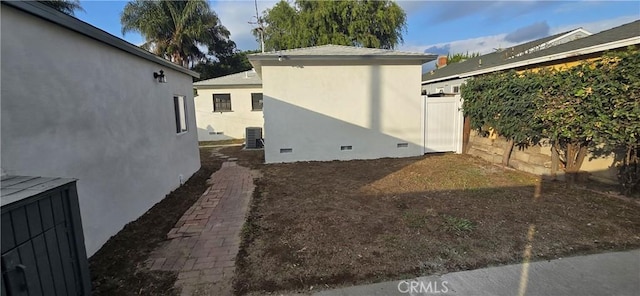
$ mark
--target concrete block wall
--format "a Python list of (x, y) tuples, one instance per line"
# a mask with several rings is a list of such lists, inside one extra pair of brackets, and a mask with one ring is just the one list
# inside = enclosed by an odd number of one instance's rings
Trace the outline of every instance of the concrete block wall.
[[(510, 166), (516, 169), (527, 172), (539, 175), (547, 175), (551, 173), (551, 152), (550, 147), (542, 146), (534, 146), (522, 149), (516, 146), (512, 153), (510, 161)], [(503, 155), (507, 142), (504, 138), (499, 137), (495, 139), (480, 136), (475, 132), (471, 132), (469, 143), (470, 145), (469, 154), (479, 157), (487, 161), (498, 164), (502, 162)]]
[[(515, 146), (512, 152), (510, 162), (510, 166), (518, 170), (538, 175), (551, 175), (551, 145), (547, 144), (532, 146), (525, 149), (521, 149)], [(486, 137), (482, 137), (472, 130), (469, 142), (470, 147), (468, 153), (481, 158), (492, 163), (501, 164), (505, 146), (507, 145), (507, 141), (501, 137), (493, 139)], [(588, 154), (583, 164), (581, 170), (589, 173), (589, 177), (598, 181), (608, 183), (617, 183), (617, 170), (615, 166), (616, 162), (614, 156), (595, 158)], [(557, 175), (562, 175), (562, 170), (560, 167)]]

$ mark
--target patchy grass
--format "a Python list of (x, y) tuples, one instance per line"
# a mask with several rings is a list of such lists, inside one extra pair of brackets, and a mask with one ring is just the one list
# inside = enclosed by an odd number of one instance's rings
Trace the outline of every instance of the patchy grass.
[[(246, 165), (262, 168), (263, 177), (258, 180), (248, 220), (243, 231), (243, 240), (237, 262), (235, 289), (237, 294), (262, 294), (266, 292), (309, 291), (310, 287), (331, 287), (434, 274), (521, 262), (526, 244), (532, 244), (532, 260), (550, 259), (564, 256), (640, 247), (640, 208), (638, 204), (608, 197), (589, 191), (565, 188), (564, 183), (539, 180), (536, 176), (520, 172), (505, 170), (469, 156), (446, 154), (412, 158), (259, 165), (259, 155), (243, 160), (248, 155), (238, 149), (237, 154)], [(532, 242), (526, 239), (529, 228), (535, 229)]]
[(444, 215), (445, 220), (445, 224), (450, 231), (454, 231), (455, 232), (459, 235), (463, 233), (467, 233), (472, 231), (474, 227), (474, 224), (469, 220), (464, 218), (460, 218), (446, 215)]
[(201, 169), (197, 172), (182, 186), (171, 193), (142, 216), (135, 221), (128, 224), (119, 232), (108, 240), (89, 260), (93, 291), (92, 295), (177, 295), (178, 291), (174, 290), (173, 286), (177, 276), (176, 272), (146, 270), (143, 266), (150, 252), (154, 250), (160, 242), (164, 241), (168, 232), (182, 215), (201, 195), (207, 188), (206, 181), (212, 173), (220, 168), (222, 161), (211, 156), (211, 148), (200, 148)]

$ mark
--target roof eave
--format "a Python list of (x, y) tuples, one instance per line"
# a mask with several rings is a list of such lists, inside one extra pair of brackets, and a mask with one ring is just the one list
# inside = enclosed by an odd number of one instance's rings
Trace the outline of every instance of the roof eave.
[(93, 39), (111, 46), (131, 54), (147, 60), (164, 66), (196, 78), (200, 77), (199, 73), (182, 67), (153, 54), (106, 32), (80, 20), (57, 11), (54, 9), (35, 1), (2, 1), (2, 5), (7, 5), (36, 16)]
[(228, 88), (241, 88), (258, 87), (262, 88), (262, 84), (218, 84), (214, 85), (208, 84), (199, 84), (201, 85), (194, 84), (194, 88), (199, 89), (207, 89)]
[(429, 80), (422, 81), (421, 85), (443, 81), (461, 78), (459, 74), (455, 74), (457, 75), (454, 75), (443, 77), (433, 79)]
[(267, 55), (255, 54), (248, 56), (249, 61), (271, 61), (294, 60), (309, 60), (313, 61), (318, 60), (386, 60), (411, 60), (420, 61), (424, 63), (435, 60), (438, 56), (434, 55), (298, 55), (283, 55), (279, 56), (273, 55)]
[(559, 60), (572, 57), (607, 51), (612, 49), (621, 48), (633, 45), (640, 44), (640, 36), (638, 36), (629, 38), (583, 48), (563, 52), (530, 59), (508, 64), (460, 74), (460, 78), (464, 78), (483, 74), (493, 72), (511, 69), (537, 64)]
[(633, 45), (640, 44), (640, 36), (639, 36), (629, 38), (583, 48), (563, 52), (520, 61), (503, 65), (466, 72), (450, 76), (423, 81), (421, 85), (459, 78), (466, 78), (488, 73), (512, 69), (559, 60), (572, 57), (607, 51), (612, 49), (621, 48)]

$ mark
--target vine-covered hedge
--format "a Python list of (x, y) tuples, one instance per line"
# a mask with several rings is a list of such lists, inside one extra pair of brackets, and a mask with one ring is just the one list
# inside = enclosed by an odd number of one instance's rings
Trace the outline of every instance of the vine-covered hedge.
[(580, 168), (588, 151), (597, 156), (615, 153), (620, 160), (619, 179), (627, 193), (640, 193), (640, 51), (633, 46), (626, 50), (607, 53), (600, 59), (583, 63), (574, 67), (558, 69), (548, 68), (533, 71), (492, 73), (470, 79), (461, 88), (464, 115), (471, 117), (471, 126), (483, 134), (491, 127), (511, 143), (506, 149), (507, 161), (513, 145), (537, 145), (541, 139), (549, 139), (554, 150), (558, 151), (565, 170), (571, 178)]

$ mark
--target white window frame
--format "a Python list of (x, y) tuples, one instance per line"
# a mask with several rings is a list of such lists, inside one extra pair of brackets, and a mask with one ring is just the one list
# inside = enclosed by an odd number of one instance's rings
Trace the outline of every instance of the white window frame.
[[(233, 109), (231, 101), (232, 98), (231, 93), (215, 93), (212, 95), (213, 99), (213, 112), (233, 112)], [(216, 108), (216, 96), (225, 97), (220, 99), (224, 99), (229, 101), (225, 103), (220, 102), (217, 104), (223, 105), (223, 103), (226, 107), (227, 104), (229, 109), (223, 108), (224, 109)]]
[(173, 100), (175, 120), (176, 125), (175, 128), (176, 134), (183, 134), (188, 132), (187, 108), (185, 96), (179, 95), (174, 95)]
[[(452, 85), (451, 88), (451, 93), (458, 94), (460, 94), (460, 85)], [(458, 87), (458, 91), (457, 92), (453, 89), (456, 87)]]
[[(259, 93), (251, 93), (251, 101), (252, 107), (251, 111), (263, 111), (263, 93), (261, 92)], [(254, 101), (254, 95), (260, 95), (261, 98), (255, 102)], [(255, 104), (253, 103), (256, 103), (260, 105), (260, 107), (259, 109), (255, 108)]]

